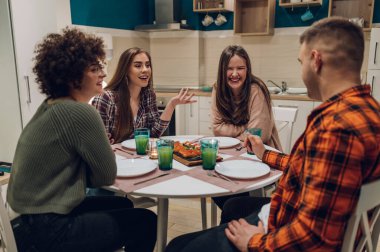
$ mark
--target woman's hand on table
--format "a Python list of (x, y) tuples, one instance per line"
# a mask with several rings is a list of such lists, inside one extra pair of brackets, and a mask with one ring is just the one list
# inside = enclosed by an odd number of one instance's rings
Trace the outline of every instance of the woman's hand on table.
[(243, 146), (247, 148), (248, 152), (252, 152), (261, 160), (263, 156), (265, 149), (265, 147), (260, 137), (258, 136), (252, 135), (248, 135), (245, 139), (243, 143)]

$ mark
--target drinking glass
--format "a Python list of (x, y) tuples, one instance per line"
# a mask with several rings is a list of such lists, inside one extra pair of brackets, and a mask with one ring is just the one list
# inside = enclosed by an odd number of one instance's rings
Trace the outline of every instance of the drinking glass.
[(201, 139), (200, 142), (201, 148), (202, 166), (204, 170), (214, 170), (216, 164), (216, 160), (218, 151), (218, 140), (214, 139)]
[(158, 161), (159, 169), (162, 170), (170, 170), (172, 169), (173, 157), (174, 141), (173, 140), (165, 139), (160, 139), (156, 141), (156, 143), (158, 154)]
[(149, 129), (145, 128), (139, 128), (134, 130), (134, 135), (136, 146), (136, 153), (139, 155), (144, 155), (148, 152), (147, 151), (149, 140), (149, 138), (150, 134)]
[[(245, 132), (246, 135), (255, 135), (261, 137), (262, 135), (262, 129), (260, 128), (249, 128), (251, 129), (246, 129)], [(247, 149), (247, 153), (251, 155), (255, 155), (254, 154), (253, 152), (249, 152)]]

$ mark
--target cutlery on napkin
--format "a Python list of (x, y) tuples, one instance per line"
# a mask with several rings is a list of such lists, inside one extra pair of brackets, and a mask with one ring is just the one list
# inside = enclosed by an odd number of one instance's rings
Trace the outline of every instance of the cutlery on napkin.
[(171, 174), (169, 173), (164, 173), (162, 174), (161, 174), (157, 176), (150, 178), (134, 183), (134, 185), (138, 185), (152, 180), (165, 176)]

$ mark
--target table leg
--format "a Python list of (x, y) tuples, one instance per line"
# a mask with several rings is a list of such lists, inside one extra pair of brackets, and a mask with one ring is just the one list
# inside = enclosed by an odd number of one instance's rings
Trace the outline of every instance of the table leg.
[(157, 230), (157, 252), (164, 252), (166, 246), (167, 240), (167, 236), (168, 216), (168, 199), (166, 198), (158, 198), (157, 205), (157, 213), (158, 217)]
[(207, 198), (203, 197), (199, 200), (201, 200), (201, 214), (202, 224), (202, 228), (203, 230), (207, 229), (207, 210), (206, 199)]
[(217, 206), (213, 200), (211, 198), (211, 227), (215, 227), (217, 225), (216, 221), (217, 223)]

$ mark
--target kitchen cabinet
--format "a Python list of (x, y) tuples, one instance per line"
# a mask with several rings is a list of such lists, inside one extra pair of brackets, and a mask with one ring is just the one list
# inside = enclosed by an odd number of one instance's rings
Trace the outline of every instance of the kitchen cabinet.
[(12, 162), (16, 144), (20, 133), (32, 116), (45, 97), (41, 95), (35, 82), (35, 77), (32, 72), (34, 52), (35, 45), (48, 33), (57, 31), (57, 24), (56, 1), (46, 0), (0, 0), (1, 21), (0, 36), (2, 40), (1, 60), (7, 60), (2, 63), (1, 76), (7, 80), (3, 80), (1, 96), (2, 104), (7, 104), (0, 108), (2, 120), (0, 130), (2, 146), (0, 150), (0, 160), (5, 161)]
[(231, 13), (234, 9), (234, 0), (193, 0), (193, 11), (196, 12), (225, 12), (230, 11)]
[(372, 87), (372, 93), (373, 97), (379, 101), (380, 101), (380, 51), (379, 53), (380, 47), (380, 28), (372, 28), (371, 32), (370, 47), (368, 60), (367, 83), (369, 83)]
[(235, 0), (234, 19), (234, 33), (240, 35), (269, 35), (274, 33), (274, 24), (275, 10), (276, 0)]
[(380, 28), (372, 28), (371, 31), (370, 45), (368, 61), (368, 69), (380, 69)]
[(364, 20), (363, 30), (368, 31), (371, 29), (372, 25), (374, 6), (374, 0), (329, 0), (329, 7), (328, 16), (339, 16), (349, 18), (363, 18)]
[(198, 98), (198, 102), (184, 105), (185, 111), (185, 116), (186, 120), (185, 127), (185, 134), (190, 135), (198, 135), (199, 133), (199, 96)]
[(367, 75), (367, 84), (368, 82), (371, 86), (372, 90), (372, 95), (376, 100), (380, 102), (380, 69), (376, 69), (378, 70), (368, 70)]
[(213, 135), (212, 125), (211, 112), (211, 97), (200, 96), (198, 100), (199, 104), (199, 134), (202, 135)]
[(322, 4), (322, 0), (308, 1), (304, 0), (304, 1), (295, 2), (291, 0), (281, 0), (279, 1), (279, 5), (280, 7), (289, 8), (305, 7), (314, 6), (321, 6)]
[[(310, 114), (314, 107), (314, 105), (313, 101), (308, 101), (286, 100), (272, 100), (274, 106), (283, 107), (287, 107), (296, 108), (298, 109), (297, 113), (296, 120), (293, 125), (291, 144), (292, 148), (296, 141), (305, 130), (306, 129), (307, 119), (308, 115)], [(280, 139), (281, 140), (285, 136), (281, 136), (281, 132), (279, 135)]]

